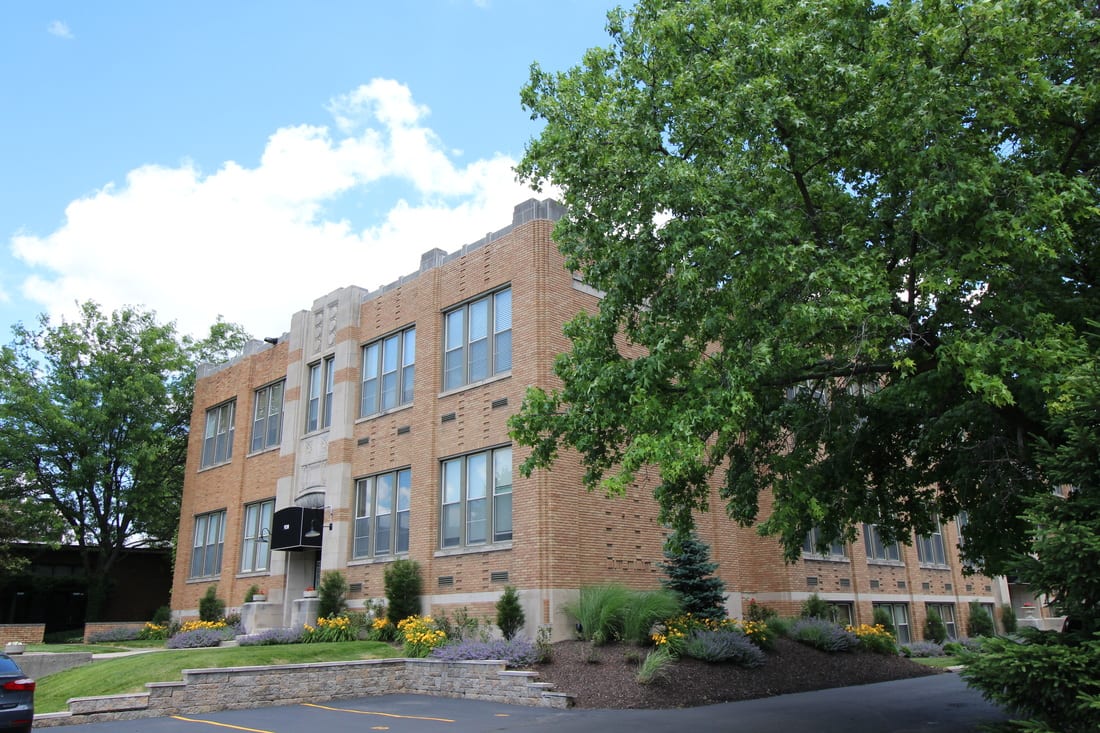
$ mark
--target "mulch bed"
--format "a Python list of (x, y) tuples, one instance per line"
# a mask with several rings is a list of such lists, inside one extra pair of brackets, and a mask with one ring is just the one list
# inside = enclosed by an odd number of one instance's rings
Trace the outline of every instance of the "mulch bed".
[(555, 691), (572, 695), (577, 708), (667, 708), (688, 707), (807, 691), (932, 675), (943, 672), (901, 657), (868, 653), (825, 653), (781, 637), (761, 668), (747, 669), (727, 664), (713, 664), (686, 658), (677, 660), (664, 678), (643, 686), (636, 679), (638, 668), (648, 649), (625, 644), (614, 644), (595, 647), (585, 641), (564, 641), (553, 644), (551, 662), (534, 666), (540, 681), (553, 683)]

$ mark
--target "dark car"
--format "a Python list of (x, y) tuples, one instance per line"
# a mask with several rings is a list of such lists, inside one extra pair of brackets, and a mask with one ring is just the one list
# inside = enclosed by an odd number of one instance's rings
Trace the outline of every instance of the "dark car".
[(16, 662), (7, 654), (0, 654), (0, 731), (18, 731), (22, 733), (31, 731), (34, 714), (34, 699), (35, 681), (26, 677)]

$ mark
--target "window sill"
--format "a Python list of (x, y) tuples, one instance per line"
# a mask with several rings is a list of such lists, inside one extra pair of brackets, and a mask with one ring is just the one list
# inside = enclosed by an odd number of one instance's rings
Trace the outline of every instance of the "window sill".
[(382, 557), (374, 557), (352, 558), (347, 563), (348, 566), (365, 566), (390, 563), (400, 560), (409, 558), (408, 553), (399, 553), (401, 554), (389, 555)]
[(276, 452), (280, 450), (281, 444), (275, 445), (251, 452), (246, 454), (245, 458), (250, 458), (268, 453)]
[(412, 401), (384, 410), (360, 417), (355, 420), (356, 424), (388, 416), (405, 410), (410, 409), (414, 406), (414, 402)]
[(212, 470), (232, 464), (232, 459), (222, 462), (209, 465), (210, 466), (201, 467), (198, 469), (198, 473), (201, 473)]
[(512, 541), (503, 541), (505, 542), (490, 543), (482, 545), (478, 545), (455, 548), (449, 548), (436, 550), (433, 554), (433, 557), (438, 558), (501, 551), (512, 549)]
[(818, 555), (812, 555), (804, 553), (802, 559), (805, 561), (824, 562), (835, 563), (850, 563), (850, 558), (843, 556), (836, 556), (832, 555), (828, 556)]
[(905, 568), (905, 562), (886, 559), (877, 559), (867, 558), (868, 565), (872, 565), (892, 567)]
[(927, 570), (946, 571), (950, 571), (951, 567), (945, 564), (925, 563), (919, 563), (920, 569)]
[(238, 579), (243, 579), (261, 577), (270, 577), (271, 571), (268, 569), (259, 570), (241, 571), (234, 577)]
[(452, 388), (438, 393), (437, 398), (443, 398), (449, 396), (468, 390), (487, 385), (501, 380), (509, 379), (512, 375), (511, 370), (508, 370), (479, 381)]
[(221, 578), (220, 574), (216, 575), (189, 577), (185, 582), (189, 584), (196, 583), (209, 583), (213, 581), (217, 581)]

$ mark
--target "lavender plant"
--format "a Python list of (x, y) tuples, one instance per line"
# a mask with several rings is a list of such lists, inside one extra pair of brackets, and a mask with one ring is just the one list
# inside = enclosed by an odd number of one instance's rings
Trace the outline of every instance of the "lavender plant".
[(535, 644), (525, 639), (514, 638), (510, 640), (501, 639), (493, 641), (465, 640), (443, 645), (432, 650), (428, 658), (444, 661), (503, 660), (509, 668), (529, 667), (539, 661), (540, 656), (539, 651)]
[(789, 631), (789, 637), (795, 640), (826, 652), (843, 652), (855, 650), (860, 643), (857, 635), (830, 621), (813, 617), (796, 619), (791, 625)]
[(763, 666), (766, 658), (764, 652), (758, 647), (739, 629), (728, 629), (724, 630), (697, 630), (684, 642), (683, 655), (714, 663), (729, 663), (748, 668)]

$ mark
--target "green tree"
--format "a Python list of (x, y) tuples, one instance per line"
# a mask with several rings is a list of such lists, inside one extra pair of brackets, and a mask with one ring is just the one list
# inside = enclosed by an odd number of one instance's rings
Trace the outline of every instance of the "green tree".
[[(533, 448), (521, 471), (552, 465), (560, 446), (578, 451), (588, 487), (621, 494), (643, 468), (657, 467), (662, 520), (685, 532), (717, 483), (732, 518), (781, 539), (787, 559), (795, 560), (811, 527), (830, 538), (855, 539), (856, 522), (875, 522), (886, 541), (930, 532), (937, 518), (969, 511), (965, 551), (974, 564), (996, 574), (1028, 547), (1027, 497), (1050, 492), (1036, 453), (1044, 440), (1065, 440), (1051, 425), (1049, 409), (1065, 394), (1067, 374), (1100, 360), (1085, 323), (1100, 316), (1097, 173), (1099, 76), (1083, 71), (1100, 67), (1095, 5), (1078, 0), (937, 3), (916, 1), (641, 0), (633, 10), (609, 13), (610, 46), (588, 50), (579, 66), (557, 74), (533, 67), (521, 101), (545, 125), (517, 168), (524, 181), (559, 186), (567, 212), (554, 231), (569, 267), (602, 294), (597, 312), (580, 314), (565, 327), (573, 347), (555, 363), (560, 389), (531, 389), (511, 426), (516, 441)], [(769, 516), (759, 518), (759, 494), (768, 489), (775, 500)]]
[(525, 615), (516, 588), (510, 585), (505, 587), (503, 594), (496, 604), (496, 622), (505, 640), (511, 640), (523, 626), (525, 622)]
[(386, 617), (394, 625), (408, 617), (421, 614), (420, 599), (422, 591), (422, 578), (419, 564), (415, 560), (401, 559), (389, 564), (384, 571), (383, 576), (385, 594), (387, 599)]
[(343, 573), (337, 570), (333, 570), (323, 573), (318, 591), (319, 601), (319, 607), (318, 616), (324, 618), (340, 614), (347, 610), (346, 596), (349, 590), (349, 585)]
[(661, 579), (662, 586), (676, 594), (684, 611), (698, 617), (719, 620), (726, 618), (725, 595), (725, 582), (714, 574), (718, 567), (718, 563), (711, 561), (709, 547), (693, 534), (673, 535), (666, 541), (664, 552), (667, 562), (658, 564), (667, 577)]
[(0, 350), (0, 492), (47, 518), (33, 526), (24, 521), (19, 528), (21, 539), (77, 545), (89, 582), (88, 619), (97, 619), (108, 591), (107, 580), (114, 564), (130, 546), (169, 544), (176, 532), (193, 392), (195, 362), (238, 350), (248, 338), (239, 327), (218, 321), (205, 339), (178, 338), (173, 324), (160, 324), (153, 313), (127, 306), (107, 315), (93, 302), (82, 303), (77, 319), (54, 325), (43, 315), (36, 330), (15, 325), (13, 342)]

